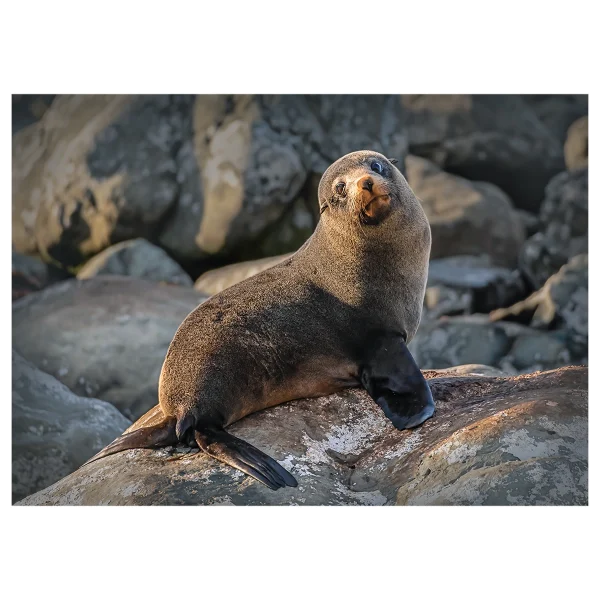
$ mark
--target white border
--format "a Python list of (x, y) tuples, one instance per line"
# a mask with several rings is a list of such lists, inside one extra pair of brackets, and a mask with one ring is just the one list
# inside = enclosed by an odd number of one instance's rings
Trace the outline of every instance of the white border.
[[(421, 90), (413, 88), (401, 88), (370, 90), (353, 90), (333, 89), (328, 90), (300, 89), (292, 91), (270, 88), (261, 89), (229, 88), (216, 89), (198, 88), (149, 88), (133, 91), (120, 88), (99, 88), (92, 90), (84, 88), (65, 88), (60, 90), (34, 89), (20, 91), (16, 88), (8, 88), (9, 110), (8, 152), (9, 158), (8, 198), (9, 214), (8, 230), (9, 250), (9, 353), (11, 357), (9, 364), (9, 379), (11, 386), (9, 397), (9, 416), (10, 420), (9, 443), (9, 485), (10, 493), (9, 512), (38, 512), (42, 511), (65, 512), (91, 511), (98, 512), (159, 512), (163, 511), (246, 512), (282, 511), (287, 512), (325, 512), (329, 511), (354, 512), (455, 512), (506, 512), (510, 511), (531, 512), (591, 512), (591, 485), (592, 481), (591, 452), (591, 334), (592, 327), (591, 298), (591, 174), (592, 167), (591, 140), (591, 104), (592, 88), (566, 89), (528, 89), (498, 88), (470, 90), (425, 88)], [(358, 94), (362, 95), (373, 94), (553, 94), (588, 94), (588, 253), (589, 259), (588, 270), (588, 506), (345, 506), (203, 506), (100, 506), (13, 506), (12, 501), (12, 276), (12, 94), (56, 94), (57, 95), (70, 93), (85, 94), (188, 94), (192, 95), (209, 94), (334, 94), (343, 95)]]

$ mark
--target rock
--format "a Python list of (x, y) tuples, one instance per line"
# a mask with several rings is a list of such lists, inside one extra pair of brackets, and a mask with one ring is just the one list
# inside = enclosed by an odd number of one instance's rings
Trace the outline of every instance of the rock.
[[(431, 297), (433, 291), (439, 289), (447, 290), (446, 296), (459, 295), (461, 299), (460, 304), (465, 306), (467, 312), (477, 312), (484, 313), (501, 306), (507, 306), (525, 295), (525, 285), (519, 272), (502, 267), (494, 266), (491, 259), (488, 255), (471, 256), (466, 255), (430, 260), (429, 267), (427, 289), (427, 293)], [(452, 314), (445, 311), (438, 314)], [(436, 291), (435, 296), (440, 297)]]
[(180, 285), (192, 286), (193, 282), (190, 276), (162, 249), (139, 237), (138, 239), (126, 241), (109, 247), (97, 255), (85, 264), (77, 274), (77, 279), (87, 279), (100, 275), (121, 275), (154, 281), (160, 281)]
[(536, 213), (544, 196), (544, 189), (549, 180), (564, 168), (562, 143), (523, 98), (515, 95), (403, 95), (401, 101), (404, 111), (404, 125), (408, 136), (410, 153), (432, 160), (445, 171), (476, 181), (485, 181), (497, 185), (510, 197), (516, 207)]
[(528, 334), (522, 335), (516, 338), (508, 354), (505, 358), (518, 371), (532, 372), (539, 370), (549, 370), (571, 363), (571, 357), (566, 344), (566, 337), (563, 332), (541, 332), (533, 330)]
[(527, 239), (539, 231), (541, 225), (539, 216), (524, 210), (518, 209), (516, 211), (521, 219), (525, 229)]
[[(308, 201), (300, 196), (271, 230), (269, 230), (253, 248), (248, 247), (243, 249), (244, 258), (257, 257), (269, 257), (294, 252), (300, 248), (303, 244), (313, 233), (319, 218), (318, 211), (312, 211)], [(312, 204), (315, 198), (310, 198)]]
[(178, 193), (176, 164), (173, 156), (181, 136), (179, 111), (184, 110), (185, 100), (174, 100), (167, 96), (80, 95), (76, 96), (57, 96), (40, 121), (18, 132), (13, 138), (13, 243), (19, 252), (38, 251), (47, 262), (51, 260), (66, 267), (75, 267), (112, 243), (152, 233), (176, 200)]
[(574, 172), (564, 172), (558, 175), (548, 184), (544, 201), (541, 208), (542, 230), (527, 240), (521, 250), (519, 267), (535, 289), (541, 287), (547, 279), (571, 258), (579, 254), (588, 253), (588, 169), (582, 169)]
[(526, 299), (510, 307), (493, 311), (490, 315), (490, 320), (495, 322), (507, 319), (517, 319), (536, 328), (545, 328), (554, 327), (566, 330), (567, 347), (574, 356), (580, 358), (587, 356), (588, 348), (588, 255), (579, 255), (574, 257), (554, 275), (549, 278), (541, 289), (535, 292)]
[(473, 317), (445, 317), (430, 323), (425, 322), (418, 330), (409, 347), (418, 365), (423, 369), (452, 367), (463, 364), (478, 363), (494, 366), (498, 365), (500, 360), (509, 350), (511, 346), (511, 339), (501, 324), (487, 322), (487, 317), (483, 316)]
[[(417, 429), (400, 432), (394, 428), (363, 390), (353, 390), (323, 398), (291, 402), (253, 414), (232, 426), (230, 431), (270, 454), (295, 475), (300, 486), (274, 491), (204, 454), (176, 454), (168, 459), (166, 450), (134, 450), (114, 455), (83, 467), (55, 484), (19, 502), (23, 505), (197, 505), (216, 504), (243, 505), (432, 505), (586, 505), (588, 501), (587, 369), (574, 367), (516, 378), (427, 372), (437, 407), (435, 416)], [(157, 416), (158, 407), (132, 427), (139, 427)]]
[(465, 363), (478, 362), (494, 367), (498, 367), (508, 374), (519, 374), (531, 372), (535, 370), (546, 370), (581, 362), (571, 349), (568, 335), (564, 329), (556, 331), (546, 331), (512, 322), (506, 322), (491, 318), (487, 315), (476, 314), (467, 316), (442, 317), (435, 320), (426, 318), (408, 347), (421, 368), (436, 369), (451, 367)]
[(26, 295), (34, 291), (39, 291), (50, 283), (51, 277), (48, 266), (39, 258), (18, 253), (13, 250), (12, 255), (12, 299), (13, 301)]
[(588, 167), (588, 117), (587, 115), (576, 120), (569, 128), (567, 134), (567, 138), (564, 145), (564, 153), (566, 166), (569, 171), (573, 171)]
[(522, 221), (514, 210), (509, 197), (497, 187), (489, 183), (473, 182), (445, 173), (428, 160), (409, 155), (406, 160), (406, 172), (408, 182), (421, 202), (430, 223), (432, 232), (431, 259), (464, 254), (488, 254), (496, 265), (508, 267), (516, 266), (519, 250), (525, 238), (525, 233)]
[(294, 253), (287, 254), (233, 264), (206, 272), (195, 281), (194, 288), (198, 291), (209, 296), (217, 293), (267, 269), (278, 264)]
[(13, 135), (18, 131), (34, 123), (40, 119), (48, 109), (54, 99), (55, 95), (44, 95), (12, 94), (12, 133)]
[(523, 95), (522, 98), (553, 136), (560, 144), (564, 143), (568, 135), (568, 128), (578, 118), (588, 114), (588, 95), (578, 95), (562, 94), (560, 95)]
[(22, 498), (50, 485), (72, 472), (114, 439), (131, 423), (111, 405), (100, 400), (76, 396), (50, 375), (42, 372), (13, 351), (12, 357), (12, 459), (13, 503)]
[[(407, 140), (401, 132), (401, 106), (393, 96), (148, 96), (87, 96), (58, 96), (40, 121), (18, 132), (13, 139), (13, 223), (15, 247), (19, 252), (39, 252), (45, 259), (73, 269), (112, 244), (137, 237), (150, 238), (180, 260), (193, 261), (243, 256), (282, 222), (283, 230), (290, 229), (287, 250), (306, 234), (309, 214), (296, 201), (301, 190), (333, 161), (352, 149), (370, 147), (391, 153), (403, 164)], [(266, 240), (265, 251), (273, 246)], [(284, 222), (292, 215), (292, 225)]]
[(89, 280), (70, 280), (29, 295), (13, 304), (13, 348), (40, 369), (54, 376), (78, 395), (93, 396), (114, 404), (127, 418), (136, 418), (157, 402), (157, 390), (159, 374), (169, 344), (176, 330), (183, 320), (205, 297), (189, 288), (117, 276), (99, 276)]
[[(369, 95), (335, 96), (259, 96), (200, 96), (196, 99), (193, 114), (194, 139), (181, 147), (179, 161), (183, 180), (181, 197), (176, 210), (160, 236), (160, 243), (177, 257), (195, 260), (211, 255), (236, 257), (266, 255), (297, 249), (312, 231), (309, 216), (317, 202), (316, 194), (305, 198), (305, 207), (297, 202), (298, 195), (315, 176), (319, 177), (329, 165), (347, 152), (365, 147), (390, 153), (403, 163), (407, 145), (401, 126), (401, 108), (394, 97)], [(285, 242), (275, 244), (271, 232), (284, 233)], [(201, 172), (202, 191), (191, 174)]]

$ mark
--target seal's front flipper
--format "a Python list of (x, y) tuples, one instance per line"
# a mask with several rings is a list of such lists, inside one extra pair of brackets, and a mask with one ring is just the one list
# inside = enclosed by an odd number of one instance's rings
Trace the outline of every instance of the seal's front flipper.
[(199, 447), (209, 455), (229, 465), (238, 469), (274, 490), (287, 486), (294, 487), (298, 485), (296, 479), (273, 459), (248, 443), (228, 433), (222, 429), (214, 427), (207, 427), (195, 431), (195, 437)]
[(402, 337), (400, 335), (379, 340), (376, 346), (368, 350), (367, 356), (361, 374), (361, 382), (369, 394), (382, 409), (385, 414), (398, 429), (402, 430), (418, 426), (433, 415), (435, 407), (429, 386), (409, 351)]

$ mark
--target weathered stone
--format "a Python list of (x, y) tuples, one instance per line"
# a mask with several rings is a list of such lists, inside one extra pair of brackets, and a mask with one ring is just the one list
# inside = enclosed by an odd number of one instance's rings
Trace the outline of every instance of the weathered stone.
[[(497, 307), (509, 305), (525, 295), (525, 285), (519, 272), (502, 267), (494, 266), (491, 259), (488, 255), (471, 256), (465, 255), (431, 260), (429, 266), (427, 287), (431, 289), (441, 287), (456, 294), (460, 294), (461, 303), (467, 303), (467, 297), (470, 299), (467, 312), (488, 312)], [(452, 314), (446, 312), (440, 314)]]
[(196, 290), (209, 296), (217, 293), (267, 269), (278, 264), (293, 254), (291, 253), (287, 254), (233, 264), (206, 272), (196, 280), (194, 286)]
[(587, 168), (572, 172), (564, 172), (553, 178), (546, 188), (546, 195), (540, 211), (542, 226), (542, 230), (527, 240), (521, 250), (519, 267), (535, 289), (541, 287), (547, 279), (571, 258), (578, 254), (588, 253), (588, 172)]
[(18, 299), (34, 291), (39, 291), (54, 281), (58, 280), (60, 277), (57, 273), (51, 270), (47, 264), (37, 257), (22, 254), (12, 251), (12, 301)]
[(500, 321), (506, 319), (517, 319), (534, 327), (539, 328), (559, 327), (565, 330), (567, 344), (574, 357), (581, 358), (587, 356), (588, 346), (588, 258), (587, 254), (574, 257), (554, 275), (549, 278), (541, 289), (535, 292), (526, 299), (510, 307), (493, 311), (490, 315), (490, 321)]
[[(203, 454), (176, 454), (170, 457), (165, 450), (135, 450), (117, 454), (87, 465), (50, 487), (23, 500), (22, 505), (161, 505), (206, 504), (255, 505), (377, 505), (410, 504), (486, 505), (587, 505), (587, 368), (570, 368), (514, 378), (434, 372), (427, 373), (436, 403), (436, 415), (417, 429), (401, 432), (395, 429), (364, 391), (355, 390), (318, 399), (295, 401), (256, 413), (233, 425), (229, 430), (275, 458), (298, 478), (298, 487), (274, 491), (239, 472)], [(140, 427), (159, 417), (158, 406), (132, 427)]]
[(177, 122), (179, 106), (166, 96), (58, 96), (39, 122), (18, 132), (13, 138), (13, 242), (17, 250), (23, 252), (37, 251), (48, 261), (52, 260), (67, 267), (74, 267), (112, 243), (138, 236), (144, 236), (153, 231), (176, 199), (178, 191), (175, 163), (172, 154), (178, 142)]
[(517, 214), (518, 214), (522, 221), (524, 226), (527, 238), (529, 238), (540, 230), (541, 224), (539, 216), (524, 210), (516, 209)]
[(568, 136), (568, 130), (570, 125), (577, 119), (588, 114), (588, 95), (563, 94), (558, 95), (523, 95), (522, 98), (552, 135), (562, 145)]
[(48, 95), (12, 94), (12, 133), (13, 135), (18, 131), (34, 123), (40, 119), (48, 109), (54, 99), (55, 95)]
[(190, 288), (116, 276), (99, 276), (89, 280), (72, 280), (52, 286), (13, 303), (12, 330), (13, 347), (30, 362), (68, 386), (75, 394), (100, 398), (113, 404), (128, 418), (136, 418), (157, 402), (158, 379), (166, 352), (176, 330), (183, 320), (205, 297)]
[(564, 146), (565, 162), (568, 170), (573, 171), (588, 167), (588, 117), (587, 115), (576, 120), (569, 128)]
[(543, 198), (544, 188), (551, 177), (564, 169), (562, 142), (553, 134), (528, 103), (517, 95), (403, 95), (401, 99), (404, 111), (404, 125), (408, 136), (410, 153), (432, 160), (444, 170), (474, 181), (486, 181), (499, 186), (511, 199), (517, 207), (536, 212)]
[(48, 486), (72, 472), (116, 437), (131, 423), (111, 405), (100, 400), (77, 396), (51, 376), (39, 370), (13, 351), (12, 356), (12, 480), (13, 502)]
[(414, 156), (408, 156), (406, 160), (406, 172), (408, 182), (421, 202), (431, 225), (432, 235), (431, 259), (466, 254), (475, 254), (484, 253), (490, 256), (496, 265), (511, 267), (516, 265), (519, 250), (525, 238), (525, 233), (522, 221), (514, 210), (509, 197), (497, 187), (490, 183), (469, 181), (444, 172), (431, 162)]
[(154, 281), (159, 281), (188, 286), (194, 285), (191, 277), (162, 249), (141, 238), (123, 242), (109, 247), (87, 262), (77, 273), (77, 279), (88, 279), (100, 275), (121, 275)]
[(511, 347), (511, 339), (501, 324), (487, 322), (487, 316), (476, 315), (472, 317), (443, 317), (435, 321), (421, 325), (409, 347), (418, 365), (422, 368), (443, 368), (472, 363), (480, 363), (495, 366)]

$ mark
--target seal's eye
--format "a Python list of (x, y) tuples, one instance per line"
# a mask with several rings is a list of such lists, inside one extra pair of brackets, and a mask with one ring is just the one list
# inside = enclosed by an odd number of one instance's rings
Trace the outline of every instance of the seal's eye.
[(336, 193), (339, 195), (343, 195), (345, 190), (345, 185), (343, 182), (339, 182), (335, 187)]
[(371, 165), (371, 169), (375, 172), (379, 174), (381, 174), (383, 170), (383, 169), (382, 165), (378, 162), (373, 162)]

